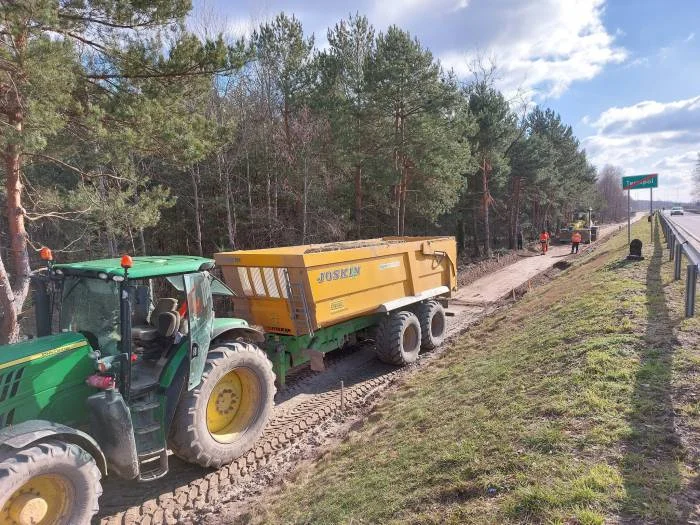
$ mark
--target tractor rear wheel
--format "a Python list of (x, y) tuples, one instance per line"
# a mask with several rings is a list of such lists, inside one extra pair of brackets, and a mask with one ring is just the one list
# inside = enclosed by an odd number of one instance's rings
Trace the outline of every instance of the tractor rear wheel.
[(275, 389), (272, 365), (263, 352), (253, 344), (242, 342), (232, 342), (213, 348), (209, 353), (200, 384), (194, 389), (184, 393), (176, 411), (169, 443), (174, 453), (186, 461), (208, 467), (219, 467), (232, 461), (248, 452), (263, 432), (273, 408)]
[(101, 474), (92, 456), (77, 445), (56, 441), (47, 441), (19, 451), (4, 458), (0, 463), (0, 523), (8, 525), (69, 525), (89, 523), (98, 510), (98, 499), (102, 492), (100, 482)]
[(403, 311), (393, 312), (382, 320), (378, 327), (375, 341), (378, 358), (386, 363), (399, 366), (403, 366), (415, 362), (420, 351), (421, 341), (421, 327), (418, 319), (415, 314), (409, 311)]
[(442, 344), (446, 334), (447, 323), (444, 309), (440, 303), (434, 300), (430, 300), (418, 305), (416, 309), (416, 313), (421, 326), (421, 333), (422, 339), (421, 344), (421, 348), (425, 350), (432, 350)]

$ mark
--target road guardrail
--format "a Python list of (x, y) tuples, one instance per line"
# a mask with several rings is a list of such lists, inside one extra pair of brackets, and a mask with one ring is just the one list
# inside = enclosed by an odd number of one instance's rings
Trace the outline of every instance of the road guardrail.
[(670, 260), (674, 260), (674, 280), (681, 280), (681, 269), (683, 256), (687, 259), (686, 287), (685, 304), (685, 313), (686, 317), (692, 317), (695, 313), (696, 291), (698, 276), (698, 267), (700, 264), (700, 251), (691, 244), (690, 240), (693, 236), (671, 221), (669, 217), (663, 213), (658, 213), (659, 218), (670, 253)]

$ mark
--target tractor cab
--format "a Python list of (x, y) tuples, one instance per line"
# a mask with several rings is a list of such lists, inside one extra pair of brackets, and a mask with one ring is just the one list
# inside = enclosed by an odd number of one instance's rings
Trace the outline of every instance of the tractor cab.
[(37, 330), (39, 336), (69, 332), (82, 334), (92, 347), (98, 372), (113, 377), (120, 392), (128, 399), (132, 394), (156, 383), (169, 358), (185, 344), (191, 367), (198, 368), (199, 357), (207, 352), (214, 325), (213, 295), (230, 296), (234, 293), (209, 271), (215, 264), (209, 259), (188, 256), (136, 257), (125, 256), (120, 259), (107, 259), (65, 264), (52, 264), (35, 279)]
[[(39, 338), (64, 334), (81, 335), (89, 345), (89, 356), (94, 362), (94, 372), (84, 380), (94, 393), (86, 399), (89, 431), (96, 438), (113, 468), (121, 477), (145, 480), (163, 476), (167, 470), (166, 437), (180, 396), (200, 383), (211, 341), (226, 328), (247, 329), (247, 322), (236, 319), (215, 319), (214, 296), (232, 296), (233, 292), (209, 271), (215, 266), (211, 259), (186, 256), (157, 256), (131, 257), (127, 255), (119, 259), (105, 259), (55, 265), (48, 257), (48, 268), (34, 275), (36, 322)], [(114, 442), (113, 433), (122, 433), (124, 439)]]

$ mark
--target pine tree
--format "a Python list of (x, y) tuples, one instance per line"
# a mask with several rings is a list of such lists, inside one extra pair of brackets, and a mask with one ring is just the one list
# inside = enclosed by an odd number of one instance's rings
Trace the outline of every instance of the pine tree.
[[(222, 39), (204, 42), (193, 39), (182, 31), (185, 16), (190, 8), (189, 0), (155, 0), (148, 2), (131, 2), (124, 0), (81, 1), (25, 0), (0, 5), (0, 115), (5, 125), (0, 132), (0, 140), (5, 176), (8, 249), (0, 259), (0, 306), (3, 315), (0, 327), (0, 342), (14, 342), (19, 334), (17, 318), (28, 293), (30, 264), (26, 226), (28, 215), (24, 202), (23, 164), (29, 159), (49, 160), (68, 170), (74, 168), (63, 160), (44, 154), (47, 143), (66, 130), (85, 140), (100, 136), (109, 127), (105, 122), (130, 106), (114, 105), (110, 111), (110, 101), (119, 100), (119, 94), (134, 93), (139, 82), (158, 77), (165, 84), (169, 80), (225, 70), (241, 64), (240, 46), (226, 46)], [(163, 51), (166, 47), (173, 52), (166, 55)], [(72, 170), (84, 174), (83, 169)]]
[[(415, 207), (437, 214), (445, 209), (445, 204), (453, 205), (457, 198), (461, 172), (467, 156), (451, 147), (460, 135), (454, 125), (454, 115), (459, 103), (458, 90), (454, 79), (443, 74), (439, 64), (428, 50), (424, 49), (417, 40), (395, 25), (377, 37), (376, 50), (368, 64), (367, 85), (372, 110), (380, 121), (381, 128), (379, 140), (382, 157), (388, 162), (385, 171), (391, 190), (391, 206), (396, 235), (405, 235), (409, 195), (420, 187), (431, 188), (430, 193), (421, 193)], [(446, 134), (439, 138), (439, 131)], [(444, 159), (438, 160), (441, 155), (445, 155)]]

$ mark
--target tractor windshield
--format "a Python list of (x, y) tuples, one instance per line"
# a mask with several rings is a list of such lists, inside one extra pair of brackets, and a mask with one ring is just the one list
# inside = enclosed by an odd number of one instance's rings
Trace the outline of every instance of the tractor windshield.
[(92, 278), (75, 277), (69, 276), (64, 280), (60, 316), (60, 331), (78, 331), (84, 333), (92, 345), (96, 344), (103, 355), (114, 355), (118, 353), (118, 343), (121, 337), (120, 332), (119, 283)]

